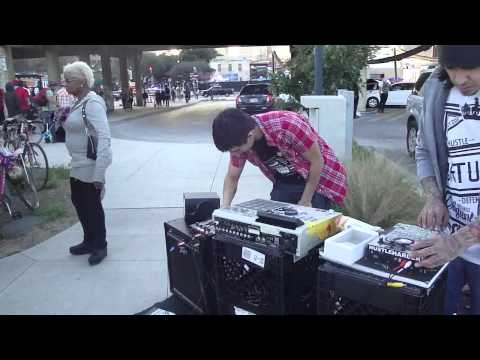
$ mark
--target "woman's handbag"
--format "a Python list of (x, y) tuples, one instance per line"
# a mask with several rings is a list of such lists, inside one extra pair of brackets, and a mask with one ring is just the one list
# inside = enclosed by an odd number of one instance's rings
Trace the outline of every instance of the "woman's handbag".
[(83, 104), (82, 109), (82, 117), (84, 122), (85, 128), (85, 133), (87, 137), (87, 158), (94, 160), (98, 159), (97, 158), (97, 141), (94, 136), (90, 135), (88, 135), (88, 128), (87, 123), (88, 125), (86, 114), (86, 105), (88, 101), (87, 101)]

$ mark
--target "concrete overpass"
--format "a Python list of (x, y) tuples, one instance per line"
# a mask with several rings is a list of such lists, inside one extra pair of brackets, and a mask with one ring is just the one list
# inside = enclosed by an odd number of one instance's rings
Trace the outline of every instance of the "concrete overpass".
[[(133, 66), (133, 76), (139, 90), (142, 87), (137, 85), (142, 83), (140, 66), (143, 52), (150, 51), (191, 48), (201, 48), (224, 47), (228, 45), (0, 45), (0, 56), (6, 59), (6, 73), (4, 82), (15, 78), (15, 71), (13, 63), (13, 59), (36, 58), (45, 58), (47, 66), (48, 80), (57, 81), (61, 79), (61, 71), (59, 61), (59, 56), (77, 56), (80, 60), (90, 64), (90, 54), (96, 54), (101, 56), (103, 82), (104, 86), (105, 100), (109, 111), (114, 110), (114, 103), (112, 91), (112, 77), (110, 61), (111, 56), (119, 58), (120, 70), (120, 79), (122, 90), (128, 92), (129, 83), (127, 67), (127, 60), (131, 59)], [(141, 91), (137, 91), (137, 104), (142, 105), (143, 101)], [(4, 84), (0, 84), (3, 88)]]

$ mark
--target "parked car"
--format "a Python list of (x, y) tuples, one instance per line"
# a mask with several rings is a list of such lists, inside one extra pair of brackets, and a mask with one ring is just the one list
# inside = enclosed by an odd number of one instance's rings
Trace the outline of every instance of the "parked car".
[(203, 91), (202, 92), (202, 96), (206, 97), (217, 96), (229, 96), (233, 94), (233, 89), (225, 88), (223, 88), (219, 85), (215, 85)]
[(240, 92), (236, 99), (236, 108), (244, 111), (250, 114), (266, 112), (273, 110), (273, 97), (272, 93), (268, 90), (269, 84), (248, 84), (243, 87)]
[(409, 155), (413, 158), (415, 157), (415, 151), (418, 128), (419, 122), (423, 120), (422, 116), (423, 108), (423, 86), (425, 82), (430, 76), (434, 69), (429, 69), (421, 73), (410, 95), (407, 100), (407, 134), (406, 139), (407, 151)]
[[(406, 106), (408, 97), (411, 93), (414, 87), (414, 83), (410, 82), (398, 82), (391, 85), (388, 95), (386, 106)], [(377, 84), (373, 83), (367, 84), (367, 108), (375, 108), (379, 105), (380, 101), (380, 96), (378, 83), (380, 82), (376, 80)]]

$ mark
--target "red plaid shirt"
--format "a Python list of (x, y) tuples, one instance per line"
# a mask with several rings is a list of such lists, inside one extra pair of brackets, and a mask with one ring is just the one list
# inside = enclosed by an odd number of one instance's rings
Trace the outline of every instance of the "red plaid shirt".
[(64, 86), (60, 90), (58, 90), (56, 95), (57, 97), (57, 105), (59, 108), (72, 107), (75, 102), (75, 98), (74, 96), (69, 94)]
[[(316, 132), (305, 117), (294, 112), (280, 111), (274, 111), (253, 116), (255, 118), (265, 137), (267, 144), (278, 148), (283, 155), (294, 167), (297, 173), (301, 175), (304, 179), (308, 178), (310, 167), (310, 162), (302, 157), (302, 154), (306, 152), (316, 140), (323, 156), (324, 164), (316, 191), (331, 200), (339, 204), (343, 202), (347, 192), (347, 175), (344, 167), (324, 140)], [(273, 182), (275, 181), (274, 175), (271, 171), (258, 157), (254, 150), (247, 151), (249, 152), (238, 154), (230, 153), (230, 160), (232, 165), (236, 167), (241, 167), (245, 164), (246, 160), (250, 161), (253, 165), (258, 166), (265, 175)]]

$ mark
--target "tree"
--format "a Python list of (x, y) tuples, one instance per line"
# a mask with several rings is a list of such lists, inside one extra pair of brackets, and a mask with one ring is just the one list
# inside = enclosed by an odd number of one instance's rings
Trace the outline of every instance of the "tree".
[(157, 56), (153, 53), (145, 53), (142, 58), (141, 70), (143, 76), (150, 75), (149, 66), (152, 66), (152, 74), (156, 79), (160, 79), (166, 76), (169, 71), (176, 65), (178, 60), (178, 56), (170, 56), (162, 54)]
[[(354, 84), (359, 82), (361, 76), (360, 72), (366, 66), (369, 59), (373, 56), (377, 49), (377, 46), (367, 45), (324, 45), (324, 54), (323, 81), (326, 95), (336, 94), (336, 90), (340, 88), (353, 89)], [(289, 75), (281, 72), (274, 74), (272, 81), (272, 89), (275, 94), (284, 93), (291, 94), (298, 102), (301, 95), (312, 94), (314, 87), (314, 45), (291, 46), (292, 58), (286, 65)]]
[(216, 70), (209, 67), (208, 63), (201, 61), (189, 61), (187, 62), (182, 62), (177, 64), (173, 67), (167, 72), (167, 76), (168, 76), (175, 80), (179, 80), (180, 79), (184, 80), (188, 80), (190, 76), (190, 73), (196, 72), (200, 74), (209, 74)]
[(183, 63), (184, 62), (203, 61), (207, 63), (214, 58), (220, 55), (215, 49), (209, 48), (196, 48), (192, 49), (184, 49), (180, 52), (179, 57)]

